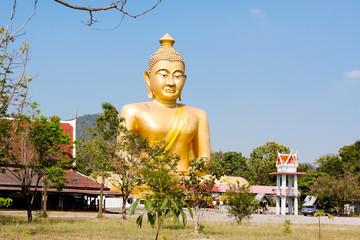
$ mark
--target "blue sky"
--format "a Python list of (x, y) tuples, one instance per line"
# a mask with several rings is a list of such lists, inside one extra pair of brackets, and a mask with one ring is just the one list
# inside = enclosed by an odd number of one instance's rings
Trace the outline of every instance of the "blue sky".
[[(26, 32), (19, 40), (31, 42), (31, 60), (28, 71), (30, 75), (38, 75), (30, 86), (32, 99), (39, 102), (44, 115), (58, 115), (64, 120), (90, 113), (101, 112), (101, 102), (108, 101), (119, 108), (128, 103), (147, 101), (147, 92), (142, 73), (147, 67), (148, 59), (159, 47), (158, 40), (167, 32), (177, 41), (174, 46), (185, 59), (187, 79), (182, 96), (182, 103), (207, 110), (210, 126), (212, 151), (238, 151), (248, 156), (253, 149), (270, 141), (275, 141), (297, 151), (300, 162), (312, 162), (323, 154), (335, 153), (345, 145), (349, 145), (360, 139), (360, 26), (360, 1), (324, 1), (277, 1), (193, 1), (189, 0), (175, 1), (164, 0), (156, 9), (137, 19), (126, 17), (118, 28), (111, 30), (121, 22), (122, 15), (114, 11), (94, 15), (99, 22), (90, 27), (83, 24), (87, 19), (87, 13), (66, 8), (53, 1), (39, 1), (37, 13), (25, 28)], [(31, 12), (30, 0), (19, 0), (15, 26), (22, 22)], [(140, 12), (157, 1), (130, 1), (126, 8), (134, 13)], [(10, 12), (10, 1), (0, 1), (0, 25), (6, 24)]]

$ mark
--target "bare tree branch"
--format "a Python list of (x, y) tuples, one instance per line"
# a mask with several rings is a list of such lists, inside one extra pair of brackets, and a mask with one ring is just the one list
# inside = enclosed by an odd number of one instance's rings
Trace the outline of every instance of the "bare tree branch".
[(53, 0), (69, 8), (71, 8), (77, 10), (85, 11), (89, 12), (89, 19), (87, 23), (85, 23), (89, 26), (91, 26), (95, 21), (93, 18), (93, 12), (101, 12), (113, 9), (115, 9), (128, 16), (134, 18), (141, 16), (156, 8), (161, 2), (161, 0), (157, 0), (159, 1), (153, 6), (147, 10), (139, 14), (135, 15), (124, 10), (124, 7), (128, 0), (124, 0), (116, 2), (104, 7), (94, 8), (90, 7), (78, 6), (71, 4), (66, 1), (62, 0)]
[(9, 28), (15, 15), (16, 7), (17, 0), (14, 0), (13, 7), (9, 20), (3, 35), (2, 36), (0, 42), (0, 47), (2, 47), (5, 42), (6, 44), (6, 40), (9, 39), (11, 39), (16, 36), (16, 34), (24, 28), (28, 21), (32, 19), (32, 18), (35, 14), (36, 13), (38, 0), (35, 0), (34, 3), (34, 7), (33, 12), (23, 23), (17, 30), (10, 34), (9, 32)]
[(135, 15), (133, 15), (125, 11), (121, 8), (120, 9), (117, 5), (116, 9), (125, 14), (131, 17), (135, 18), (143, 15), (156, 8), (161, 2), (161, 0), (158, 0), (158, 1), (154, 6), (147, 10), (139, 14)]
[(78, 10), (91, 11), (91, 12), (100, 11), (105, 11), (111, 9), (113, 9), (120, 5), (124, 4), (125, 2), (124, 0), (116, 3), (114, 3), (108, 6), (99, 8), (84, 7), (78, 6), (71, 4), (68, 3), (68, 2), (60, 0), (53, 0), (67, 7)]

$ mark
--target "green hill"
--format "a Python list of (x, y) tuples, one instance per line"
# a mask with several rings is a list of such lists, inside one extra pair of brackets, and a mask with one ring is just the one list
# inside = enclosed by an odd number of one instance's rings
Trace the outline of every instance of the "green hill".
[(96, 118), (101, 114), (97, 114), (86, 114), (77, 118), (76, 135), (76, 140), (79, 140), (83, 138), (90, 138), (90, 134), (88, 130), (89, 127), (95, 127), (96, 125)]

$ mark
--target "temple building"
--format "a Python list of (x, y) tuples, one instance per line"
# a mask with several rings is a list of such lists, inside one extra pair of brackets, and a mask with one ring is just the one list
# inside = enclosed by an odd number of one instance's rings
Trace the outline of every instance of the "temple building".
[[(69, 182), (65, 184), (65, 188), (60, 192), (53, 188), (47, 189), (47, 210), (88, 210), (97, 211), (99, 204), (99, 199), (101, 184), (77, 171), (71, 170), (67, 170), (64, 177)], [(12, 198), (13, 202), (10, 208), (15, 209), (25, 209), (26, 207), (24, 197), (21, 193), (21, 188), (19, 184), (19, 180), (10, 172), (16, 170), (14, 169), (2, 167), (0, 174), (0, 196)], [(68, 133), (72, 142), (76, 139), (76, 119), (72, 120), (66, 121), (61, 121), (60, 125), (63, 130), (63, 133)], [(44, 188), (42, 183), (37, 187), (33, 206), (35, 210), (42, 209), (42, 201)], [(117, 192), (111, 191), (110, 187), (105, 186), (103, 190), (104, 197), (118, 198), (122, 195)], [(31, 182), (31, 187), (32, 191), (35, 191), (36, 182), (36, 178), (34, 177)], [(72, 150), (73, 157), (75, 157), (75, 144)]]

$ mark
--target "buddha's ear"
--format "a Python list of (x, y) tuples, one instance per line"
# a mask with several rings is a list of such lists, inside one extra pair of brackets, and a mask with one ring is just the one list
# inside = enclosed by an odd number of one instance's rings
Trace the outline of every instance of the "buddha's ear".
[[(184, 86), (187, 78), (187, 75), (185, 75), (183, 76), (184, 80)], [(181, 96), (182, 88), (179, 96), (179, 101), (183, 100), (181, 98)]]
[(151, 90), (150, 81), (150, 76), (148, 72), (146, 71), (143, 72), (144, 79), (148, 89), (148, 97), (149, 99), (153, 99), (153, 95)]

